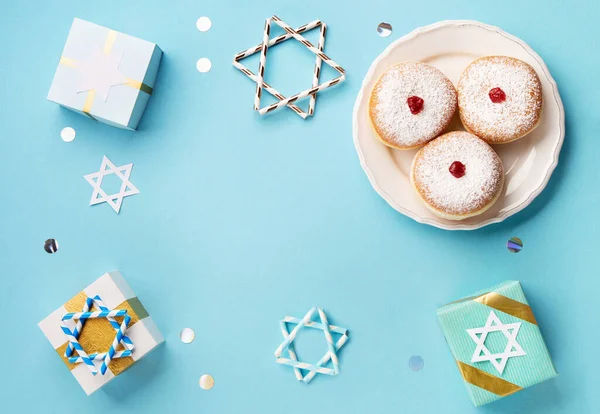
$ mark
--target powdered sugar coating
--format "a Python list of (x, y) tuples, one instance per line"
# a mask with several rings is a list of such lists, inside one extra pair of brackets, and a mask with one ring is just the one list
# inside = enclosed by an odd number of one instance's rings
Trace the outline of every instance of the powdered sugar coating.
[[(430, 209), (440, 216), (451, 219), (461, 219), (481, 213), (491, 206), (501, 192), (504, 179), (504, 172), (501, 160), (495, 152), (487, 143), (468, 132), (457, 131), (445, 134), (429, 143), (418, 152), (413, 161), (411, 172), (411, 180), (417, 191)], [(449, 168), (456, 160), (465, 165), (466, 170), (464, 176), (457, 178), (450, 173)]]
[[(371, 121), (379, 137), (383, 143), (394, 148), (407, 149), (421, 146), (437, 136), (446, 128), (457, 108), (457, 98), (456, 91), (450, 80), (438, 69), (420, 62), (404, 62), (391, 67), (382, 74), (372, 91), (369, 107)], [(422, 98), (424, 102), (422, 110), (416, 115), (411, 113), (407, 100), (411, 96)]]
[[(542, 108), (542, 91), (540, 81), (534, 69), (526, 63), (514, 58), (502, 56), (488, 56), (476, 60), (468, 66), (461, 76), (458, 86), (458, 99), (461, 119), (465, 128), (489, 143), (505, 143), (513, 141), (525, 135), (535, 128), (539, 122)], [(488, 93), (495, 88), (500, 88), (506, 95), (506, 101), (499, 103), (493, 103)]]

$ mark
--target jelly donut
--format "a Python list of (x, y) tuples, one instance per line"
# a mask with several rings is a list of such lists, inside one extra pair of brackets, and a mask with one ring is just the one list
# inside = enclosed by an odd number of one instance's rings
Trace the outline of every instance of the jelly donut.
[(497, 144), (508, 143), (523, 137), (536, 128), (540, 120), (542, 109), (542, 87), (538, 76), (533, 68), (523, 61), (514, 58), (503, 56), (490, 56), (477, 59), (468, 66), (462, 74), (458, 84), (458, 104), (461, 121), (466, 129), (491, 144)]
[(372, 124), (380, 141), (390, 147), (404, 150), (418, 147), (423, 145), (443, 132), (450, 122), (457, 108), (457, 93), (451, 81), (441, 72), (436, 68), (420, 62), (404, 62), (388, 68), (379, 78), (372, 91), (369, 103), (369, 113)]
[(411, 171), (411, 182), (427, 207), (437, 215), (446, 219), (455, 220), (460, 220), (481, 214), (491, 207), (498, 198), (501, 193), (504, 181), (504, 170), (500, 158), (488, 144), (471, 133), (459, 131), (455, 131), (443, 135), (427, 144), (418, 152), (413, 160)]

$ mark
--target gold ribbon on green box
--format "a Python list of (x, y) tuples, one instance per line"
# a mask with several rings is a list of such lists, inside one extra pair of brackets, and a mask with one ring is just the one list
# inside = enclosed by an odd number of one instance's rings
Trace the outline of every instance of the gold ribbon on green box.
[(457, 365), (464, 380), (469, 383), (490, 392), (503, 397), (508, 396), (523, 389), (517, 385), (503, 379), (490, 374), (486, 372), (457, 360)]

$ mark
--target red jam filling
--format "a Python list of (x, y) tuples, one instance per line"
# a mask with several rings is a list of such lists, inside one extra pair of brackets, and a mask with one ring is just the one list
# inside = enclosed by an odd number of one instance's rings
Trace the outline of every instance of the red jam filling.
[(424, 101), (423, 99), (417, 96), (411, 96), (407, 98), (407, 103), (412, 114), (414, 115), (418, 114), (422, 111), (423, 107)]
[(459, 161), (455, 161), (449, 166), (449, 171), (454, 177), (459, 178), (463, 177), (465, 175), (466, 171), (466, 166), (462, 163)]
[(505, 101), (506, 99), (506, 95), (504, 91), (500, 88), (497, 87), (490, 90), (489, 95), (490, 98), (493, 103), (501, 103)]

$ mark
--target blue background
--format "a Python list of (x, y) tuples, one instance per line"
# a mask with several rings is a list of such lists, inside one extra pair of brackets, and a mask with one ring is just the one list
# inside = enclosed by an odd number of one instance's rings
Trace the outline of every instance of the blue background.
[[(598, 360), (599, 229), (597, 223), (600, 107), (597, 3), (593, 1), (506, 0), (366, 1), (175, 1), (142, 0), (86, 2), (72, 0), (3, 2), (0, 122), (2, 130), (0, 266), (2, 270), (0, 306), (1, 338), (0, 412), (167, 413), (390, 413), (598, 413)], [(392, 41), (418, 27), (446, 19), (473, 19), (496, 25), (526, 41), (543, 57), (559, 86), (567, 115), (567, 134), (558, 167), (545, 191), (525, 210), (501, 224), (470, 232), (450, 232), (420, 225), (392, 210), (372, 189), (359, 164), (352, 141), (351, 117), (355, 96), (372, 61)], [(507, 279), (521, 280), (561, 376), (480, 409), (472, 407), (434, 314), (439, 305)], [(35, 324), (103, 273), (116, 268), (122, 271), (165, 335), (166, 344), (97, 393), (87, 398)], [(78, 17), (158, 43), (165, 53), (154, 93), (138, 132), (123, 131), (91, 121), (45, 100), (73, 17)], [(319, 95), (315, 118), (305, 121), (287, 109), (261, 119), (252, 109), (254, 84), (230, 65), (235, 53), (260, 42), (265, 18), (275, 13), (294, 27), (319, 17), (330, 26), (325, 51), (348, 71), (347, 83)], [(341, 353), (341, 374), (335, 378), (319, 376), (308, 386), (296, 382), (291, 369), (274, 363), (273, 351), (282, 340), (278, 320), (286, 315), (301, 317), (314, 303), (327, 309), (331, 322), (350, 328), (350, 341)], [(134, 162), (131, 180), (142, 193), (125, 199), (119, 216), (106, 204), (88, 207), (92, 189), (82, 176), (97, 171), (105, 154), (117, 165)], [(288, 95), (309, 85), (315, 57), (290, 41), (270, 53), (266, 79)], [(298, 338), (301, 356), (315, 361), (326, 349), (321, 336), (304, 333)], [(395, 32), (386, 40), (376, 35), (376, 25), (383, 20), (392, 23)], [(504, 243), (515, 235), (526, 245), (520, 254), (509, 254)], [(196, 341), (187, 346), (179, 342), (179, 331), (186, 326), (196, 330)], [(216, 384), (209, 392), (197, 387), (202, 373), (213, 374)], [(210, 57), (213, 69), (204, 75), (194, 69), (198, 57)], [(59, 131), (67, 125), (76, 128), (77, 136), (73, 143), (62, 142)], [(205, 34), (194, 26), (199, 16), (210, 16), (214, 27)], [(414, 373), (407, 365), (412, 354), (424, 357), (425, 369)], [(60, 251), (51, 256), (42, 249), (45, 239), (57, 238)]]

